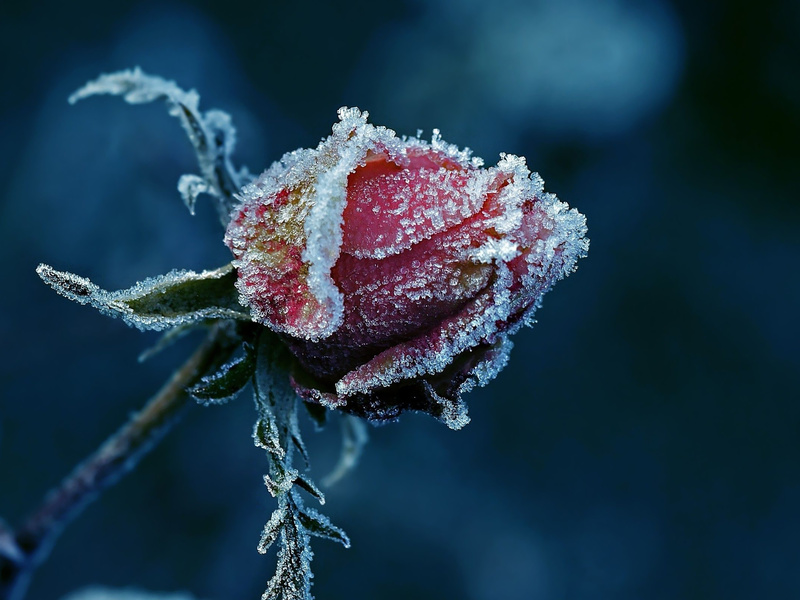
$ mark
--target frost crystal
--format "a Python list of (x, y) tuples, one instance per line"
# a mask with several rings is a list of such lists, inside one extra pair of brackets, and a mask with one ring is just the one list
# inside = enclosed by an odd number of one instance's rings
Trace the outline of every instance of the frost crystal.
[(460, 394), (476, 384), (488, 382), (507, 360), (506, 338), (524, 324), (530, 324), (541, 299), (554, 283), (569, 274), (588, 249), (585, 217), (544, 190), (544, 181), (529, 170), (524, 158), (504, 153), (496, 167), (483, 168), (483, 161), (443, 141), (437, 130), (430, 141), (398, 136), (391, 130), (367, 123), (367, 113), (343, 107), (330, 135), (315, 148), (288, 153), (242, 192), (242, 200), (226, 232), (226, 242), (234, 254), (241, 302), (251, 308), (254, 320), (279, 333), (314, 380), (296, 385), (303, 398), (375, 420), (392, 419), (404, 409), (425, 410), (456, 429), (468, 422)]

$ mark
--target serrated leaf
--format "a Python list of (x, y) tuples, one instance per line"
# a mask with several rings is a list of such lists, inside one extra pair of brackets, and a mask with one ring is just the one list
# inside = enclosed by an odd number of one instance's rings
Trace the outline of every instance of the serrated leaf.
[(239, 304), (235, 287), (236, 273), (231, 264), (216, 270), (197, 273), (190, 271), (176, 271), (140, 282), (129, 289), (111, 292), (102, 289), (88, 279), (66, 272), (58, 271), (47, 265), (41, 264), (37, 269), (37, 274), (58, 293), (81, 304), (88, 304), (107, 315), (121, 318), (128, 324), (143, 330), (159, 330), (215, 318), (251, 320), (248, 311)]
[(311, 581), (313, 576), (310, 567), (310, 563), (313, 557), (308, 532), (298, 523), (295, 513), (296, 509), (290, 501), (289, 506), (290, 513), (284, 521), (284, 526), (281, 532), (281, 546), (278, 552), (278, 557), (275, 574), (267, 584), (267, 588), (262, 596), (262, 600), (311, 600)]
[(267, 415), (257, 420), (254, 429), (253, 436), (255, 445), (265, 450), (279, 460), (285, 458), (286, 452), (280, 444), (278, 429), (271, 415)]
[(273, 497), (277, 497), (288, 492), (297, 480), (299, 474), (297, 470), (292, 468), (285, 468), (281, 466), (270, 475), (264, 475), (264, 482), (269, 492)]
[(285, 505), (282, 505), (273, 512), (268, 522), (266, 523), (260, 540), (257, 549), (260, 554), (265, 554), (275, 541), (277, 540), (283, 529), (287, 513)]
[(350, 548), (350, 539), (342, 529), (333, 525), (328, 518), (312, 508), (305, 507), (298, 510), (298, 517), (301, 524), (310, 535), (330, 540), (341, 543), (346, 548)]
[(325, 505), (325, 496), (314, 483), (314, 482), (300, 473), (295, 481), (295, 483), (319, 501), (321, 505)]
[(246, 351), (244, 355), (225, 364), (216, 373), (204, 377), (194, 386), (187, 391), (199, 402), (206, 404), (218, 404), (230, 401), (247, 385), (255, 370), (255, 359), (251, 352)]

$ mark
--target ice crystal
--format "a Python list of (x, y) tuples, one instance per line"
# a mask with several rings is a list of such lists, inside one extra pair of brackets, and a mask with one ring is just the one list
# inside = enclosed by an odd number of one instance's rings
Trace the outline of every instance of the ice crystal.
[(437, 130), (430, 141), (398, 136), (392, 130), (367, 123), (367, 114), (355, 108), (342, 108), (330, 135), (315, 148), (288, 153), (245, 189), (225, 237), (234, 255), (240, 301), (251, 308), (254, 320), (279, 333), (316, 382), (297, 383), (304, 398), (377, 421), (395, 418), (403, 410), (425, 410), (457, 429), (468, 421), (460, 394), (477, 383), (485, 384), (504, 362), (493, 350), (522, 325), (530, 323), (544, 293), (573, 270), (588, 248), (585, 217), (545, 191), (543, 179), (529, 170), (524, 158), (504, 153), (495, 167), (483, 168), (483, 161), (443, 141)]

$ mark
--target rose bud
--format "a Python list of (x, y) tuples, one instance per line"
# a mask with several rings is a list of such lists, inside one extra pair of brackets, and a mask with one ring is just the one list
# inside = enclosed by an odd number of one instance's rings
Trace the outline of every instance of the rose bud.
[(547, 289), (574, 270), (588, 248), (585, 217), (543, 189), (543, 179), (529, 171), (523, 158), (504, 154), (496, 167), (484, 168), (482, 160), (442, 141), (435, 129), (431, 141), (396, 136), (394, 131), (367, 123), (367, 114), (355, 109), (341, 109), (332, 134), (315, 148), (288, 153), (241, 192), (242, 202), (233, 214), (224, 240), (234, 254), (240, 302), (250, 308), (253, 319), (279, 334), (302, 367), (293, 374), (295, 387), (304, 399), (379, 421), (392, 419), (405, 410), (424, 410), (457, 429), (469, 421), (460, 394), (491, 379), (505, 366), (512, 343), (507, 338), (524, 324), (529, 324)]

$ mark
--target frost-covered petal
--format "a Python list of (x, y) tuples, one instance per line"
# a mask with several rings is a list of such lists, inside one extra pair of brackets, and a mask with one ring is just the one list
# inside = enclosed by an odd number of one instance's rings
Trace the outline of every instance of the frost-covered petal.
[(381, 148), (395, 136), (393, 132), (367, 124), (366, 115), (357, 110), (343, 109), (330, 137), (313, 150), (300, 150), (286, 155), (254, 183), (243, 188), (241, 205), (226, 233), (225, 240), (237, 259), (233, 262), (241, 274), (237, 286), (244, 302), (251, 306), (255, 319), (276, 331), (302, 338), (316, 340), (328, 336), (341, 324), (343, 317), (342, 296), (331, 279), (330, 271), (339, 256), (342, 238), (341, 226), (346, 197), (347, 177), (366, 156), (369, 150)]
[(226, 237), (239, 271), (238, 290), (258, 321), (278, 332), (306, 374), (294, 373), (294, 386), (303, 399), (374, 420), (391, 420), (404, 410), (424, 410), (457, 429), (469, 420), (460, 394), (493, 378), (508, 360), (509, 334), (530, 321), (549, 287), (572, 271), (587, 249), (585, 217), (545, 191), (542, 179), (528, 169), (525, 158), (504, 154), (496, 167), (484, 168), (481, 160), (443, 142), (436, 131), (430, 143), (416, 138), (398, 138), (391, 130), (366, 124), (366, 116), (355, 109), (343, 109), (331, 135), (315, 149), (288, 153), (247, 189)]
[(483, 171), (468, 169), (448, 157), (434, 152), (423, 153), (418, 149), (408, 153), (407, 164), (396, 164), (383, 155), (373, 155), (349, 177), (344, 218), (343, 251), (359, 258), (382, 258), (407, 250), (417, 243), (453, 227), (477, 212), (484, 203), (490, 179)]
[(346, 398), (357, 393), (364, 394), (393, 385), (403, 380), (410, 380), (443, 371), (451, 362), (454, 357), (471, 347), (483, 343), (491, 343), (491, 338), (497, 331), (496, 323), (503, 320), (495, 318), (508, 316), (493, 309), (496, 296), (494, 290), (487, 290), (456, 315), (445, 320), (431, 331), (410, 341), (398, 344), (382, 352), (366, 363), (352, 370), (336, 383), (336, 393), (341, 397)]

